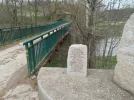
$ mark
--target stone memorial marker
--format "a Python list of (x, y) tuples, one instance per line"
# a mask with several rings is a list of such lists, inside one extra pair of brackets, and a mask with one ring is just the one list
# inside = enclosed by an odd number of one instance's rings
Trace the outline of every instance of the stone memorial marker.
[(75, 45), (71, 45), (68, 52), (67, 65), (67, 75), (72, 76), (77, 76), (86, 77), (87, 75), (87, 46), (86, 45), (78, 44), (73, 44)]

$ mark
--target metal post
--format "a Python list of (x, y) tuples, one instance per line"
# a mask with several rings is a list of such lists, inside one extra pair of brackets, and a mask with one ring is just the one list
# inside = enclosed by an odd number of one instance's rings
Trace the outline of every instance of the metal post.
[(33, 34), (33, 26), (31, 24), (31, 34)]
[(19, 26), (19, 37), (21, 40), (21, 31)]
[(26, 53), (27, 61), (27, 66), (29, 74), (31, 75), (31, 69), (30, 66), (31, 68), (30, 64), (30, 60), (28, 48), (28, 44), (25, 44)]
[[(5, 41), (6, 44), (7, 40), (9, 40), (8, 43), (11, 42), (15, 41), (14, 40), (12, 34), (13, 36), (13, 28), (11, 28), (11, 30), (10, 34), (6, 40)], [(15, 35), (15, 37), (16, 37), (16, 36)]]
[(26, 32), (25, 36), (23, 37), (27, 37), (29, 34), (27, 27), (28, 26), (25, 26)]
[(31, 62), (32, 66), (31, 64), (32, 69), (31, 67), (32, 71), (31, 69), (33, 75), (33, 73), (34, 73), (36, 69), (36, 65), (35, 54), (34, 48), (33, 41), (30, 42), (30, 47), (32, 50), (31, 54), (31, 58), (32, 62), (31, 60), (32, 64)]
[(1, 28), (0, 30), (0, 45), (4, 44), (3, 43), (3, 33)]
[(38, 28), (38, 32), (41, 33), (40, 26), (39, 24)]

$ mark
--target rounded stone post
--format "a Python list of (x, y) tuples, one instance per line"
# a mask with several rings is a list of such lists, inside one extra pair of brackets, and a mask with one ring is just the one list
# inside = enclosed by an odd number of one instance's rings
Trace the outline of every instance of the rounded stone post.
[(117, 54), (117, 60), (118, 62), (115, 68), (114, 75), (114, 80), (119, 86), (128, 91), (129, 91), (134, 94), (134, 14), (132, 14), (130, 18), (128, 20), (124, 27), (124, 28), (120, 44), (119, 43), (119, 48)]

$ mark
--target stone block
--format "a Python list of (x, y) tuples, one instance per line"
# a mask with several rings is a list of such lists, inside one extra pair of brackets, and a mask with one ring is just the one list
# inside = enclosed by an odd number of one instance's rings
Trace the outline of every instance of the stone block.
[(71, 76), (75, 76), (86, 77), (87, 75), (87, 46), (86, 45), (78, 44), (73, 44), (75, 45), (71, 45), (68, 52), (67, 65), (67, 75)]

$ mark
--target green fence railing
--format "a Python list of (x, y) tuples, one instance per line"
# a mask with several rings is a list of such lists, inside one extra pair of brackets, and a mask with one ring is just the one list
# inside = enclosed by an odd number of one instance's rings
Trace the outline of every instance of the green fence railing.
[(23, 43), (23, 45), (25, 45), (27, 59), (27, 63), (29, 74), (34, 74), (38, 68), (39, 68), (41, 64), (47, 57), (56, 45), (60, 39), (62, 39), (66, 34), (71, 24), (72, 23), (66, 23), (64, 24), (63, 24), (54, 28), (52, 28), (52, 29), (41, 34)]
[(0, 29), (0, 45), (2, 45), (10, 43), (15, 41), (20, 40), (27, 37), (42, 33), (42, 32), (47, 31), (62, 24), (67, 23), (64, 21), (57, 21), (50, 24), (44, 25), (29, 26), (15, 27), (10, 28), (6, 28)]

